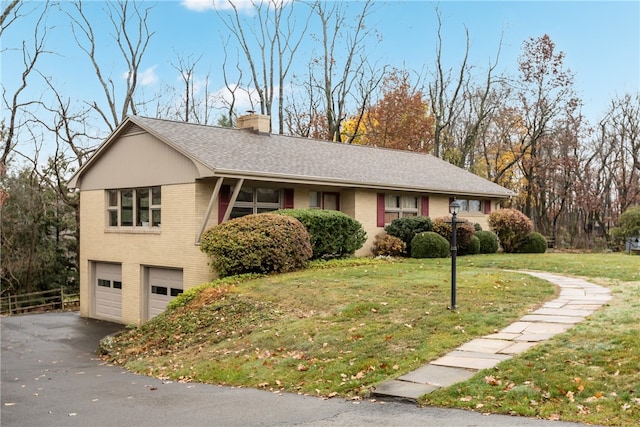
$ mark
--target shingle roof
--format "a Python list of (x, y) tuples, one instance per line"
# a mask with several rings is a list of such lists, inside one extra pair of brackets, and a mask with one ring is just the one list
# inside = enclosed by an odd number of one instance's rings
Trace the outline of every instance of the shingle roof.
[(201, 163), (212, 170), (212, 176), (238, 174), (249, 177), (273, 176), (282, 179), (321, 182), (338, 185), (431, 192), (440, 193), (503, 197), (515, 195), (512, 191), (428, 154), (340, 143), (273, 134), (261, 134), (250, 131), (134, 116), (128, 119), (191, 158)]

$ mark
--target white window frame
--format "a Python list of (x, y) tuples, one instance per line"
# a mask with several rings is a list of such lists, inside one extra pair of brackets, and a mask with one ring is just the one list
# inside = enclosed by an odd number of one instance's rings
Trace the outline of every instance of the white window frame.
[[(152, 187), (126, 188), (124, 189), (112, 189), (106, 190), (106, 223), (108, 228), (116, 228), (131, 229), (135, 228), (142, 229), (158, 229), (161, 225), (161, 186), (154, 186)], [(132, 193), (132, 225), (122, 225), (122, 194), (129, 191)], [(137, 192), (141, 190), (148, 190), (149, 205), (146, 209), (148, 213), (147, 217), (150, 221), (139, 221), (139, 210), (137, 205), (138, 201)], [(160, 191), (159, 195), (160, 203), (154, 203), (154, 190)], [(115, 204), (112, 203), (112, 196), (115, 196)], [(112, 220), (114, 215), (116, 224), (112, 224)], [(154, 220), (154, 214), (157, 215), (158, 220)]]
[[(391, 221), (387, 222), (387, 219), (392, 215), (398, 215), (393, 219), (412, 216), (420, 216), (420, 198), (417, 196), (412, 196), (392, 194), (385, 194), (385, 224), (390, 224)], [(402, 203), (408, 201), (412, 199), (414, 203)]]

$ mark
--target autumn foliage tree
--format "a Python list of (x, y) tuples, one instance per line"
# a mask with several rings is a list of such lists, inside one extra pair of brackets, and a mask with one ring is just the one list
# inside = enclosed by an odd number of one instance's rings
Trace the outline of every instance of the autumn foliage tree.
[(355, 143), (410, 151), (429, 152), (432, 147), (434, 118), (429, 113), (428, 103), (423, 92), (412, 86), (408, 71), (396, 69), (387, 74), (383, 82), (381, 99), (361, 115), (352, 117), (344, 124), (343, 129), (344, 140), (351, 140)]

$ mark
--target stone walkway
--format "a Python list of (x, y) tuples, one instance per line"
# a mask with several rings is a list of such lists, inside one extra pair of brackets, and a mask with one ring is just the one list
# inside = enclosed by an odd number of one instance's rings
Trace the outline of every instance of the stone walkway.
[(395, 380), (391, 380), (378, 385), (373, 393), (375, 396), (415, 400), (420, 396), (465, 380), (475, 375), (477, 371), (493, 367), (502, 361), (509, 359), (514, 355), (525, 351), (538, 344), (566, 331), (597, 310), (611, 299), (610, 290), (581, 279), (563, 276), (543, 272), (519, 271), (548, 281), (560, 287), (560, 296), (556, 299), (545, 303), (542, 307), (500, 331), (468, 342), (449, 353), (412, 372), (406, 374)]

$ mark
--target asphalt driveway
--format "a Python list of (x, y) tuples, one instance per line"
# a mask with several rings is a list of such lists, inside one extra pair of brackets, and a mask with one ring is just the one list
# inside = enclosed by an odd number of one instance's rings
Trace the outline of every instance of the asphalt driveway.
[(3, 427), (16, 426), (298, 426), (487, 426), (536, 426), (575, 427), (579, 424), (494, 415), (488, 416), (466, 411), (431, 408), (420, 408), (413, 404), (398, 402), (347, 401), (343, 399), (323, 400), (313, 397), (202, 384), (169, 382), (130, 373), (118, 367), (106, 365), (95, 353), (98, 342), (102, 337), (122, 329), (121, 325), (81, 318), (77, 313), (50, 313), (0, 318), (1, 355), (1, 408), (0, 423)]

